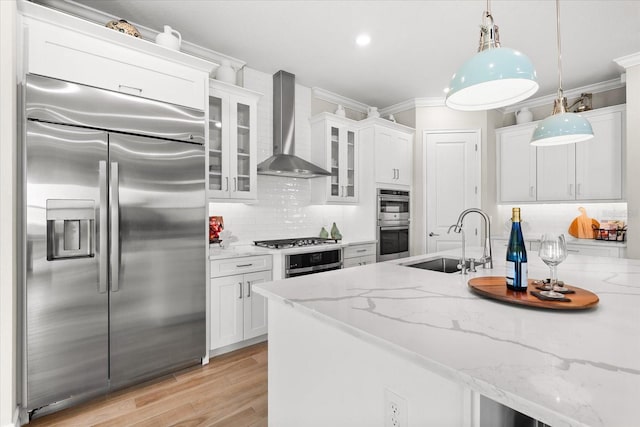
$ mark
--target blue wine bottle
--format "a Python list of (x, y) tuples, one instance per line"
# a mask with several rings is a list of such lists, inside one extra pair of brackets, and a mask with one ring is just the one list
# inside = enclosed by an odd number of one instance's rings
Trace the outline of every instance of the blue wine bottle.
[(507, 248), (506, 261), (506, 284), (508, 289), (515, 291), (526, 292), (528, 283), (527, 276), (527, 254), (521, 228), (520, 217), (520, 208), (512, 208), (512, 227)]

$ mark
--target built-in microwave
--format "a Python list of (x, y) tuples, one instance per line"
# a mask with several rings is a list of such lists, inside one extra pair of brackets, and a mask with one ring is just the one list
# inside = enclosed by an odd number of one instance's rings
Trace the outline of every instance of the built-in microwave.
[(385, 261), (391, 259), (395, 259), (409, 256), (409, 236), (410, 214), (410, 195), (408, 191), (384, 189), (378, 189), (377, 206), (377, 214), (378, 218), (377, 231), (377, 261)]

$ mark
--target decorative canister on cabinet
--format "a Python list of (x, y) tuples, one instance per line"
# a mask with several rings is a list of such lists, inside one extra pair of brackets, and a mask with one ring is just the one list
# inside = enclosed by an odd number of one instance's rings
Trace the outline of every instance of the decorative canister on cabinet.
[(226, 59), (222, 59), (220, 67), (216, 70), (216, 80), (217, 80), (236, 85), (236, 72), (232, 66), (230, 60)]
[(338, 105), (337, 110), (336, 108), (335, 114), (340, 117), (345, 117), (346, 115), (346, 113), (344, 108), (342, 105)]
[(532, 113), (526, 106), (515, 112), (516, 118), (516, 123), (518, 124), (527, 123), (531, 122), (533, 118), (533, 114)]
[(380, 117), (380, 114), (377, 108), (378, 107), (368, 107), (368, 112), (367, 117), (370, 118), (376, 118)]
[(181, 34), (166, 24), (164, 27), (164, 32), (158, 33), (155, 39), (156, 44), (164, 46), (173, 50), (180, 50), (181, 42)]

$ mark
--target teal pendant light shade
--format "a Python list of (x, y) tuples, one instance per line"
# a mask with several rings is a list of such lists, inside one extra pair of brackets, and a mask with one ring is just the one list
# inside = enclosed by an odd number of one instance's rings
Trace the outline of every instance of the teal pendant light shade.
[(464, 63), (452, 77), (446, 99), (446, 105), (453, 109), (467, 111), (474, 111), (498, 108), (519, 102), (533, 95), (538, 89), (536, 72), (531, 62), (527, 56), (516, 50), (504, 47), (499, 47), (481, 51)]
[(513, 104), (528, 98), (538, 90), (536, 71), (528, 57), (517, 50), (500, 46), (498, 27), (494, 22), (490, 10), (489, 2), (487, 0), (487, 9), (483, 14), (478, 53), (464, 63), (452, 77), (447, 92), (445, 104), (452, 109), (467, 111), (475, 111), (493, 109)]
[(573, 143), (585, 141), (594, 137), (592, 128), (589, 121), (577, 114), (565, 112), (551, 115), (538, 124), (534, 131), (530, 145), (539, 146), (549, 146)]
[(538, 146), (550, 146), (575, 143), (585, 141), (594, 137), (593, 130), (591, 125), (588, 120), (575, 113), (566, 112), (566, 99), (563, 95), (562, 82), (561, 44), (559, 0), (556, 0), (557, 30), (558, 58), (558, 80), (559, 84), (557, 96), (554, 102), (554, 106), (552, 114), (537, 125), (532, 136), (531, 145)]

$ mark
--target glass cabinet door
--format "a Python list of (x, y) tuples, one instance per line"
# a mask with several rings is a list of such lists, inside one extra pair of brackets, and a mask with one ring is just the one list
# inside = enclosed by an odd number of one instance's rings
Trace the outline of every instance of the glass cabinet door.
[(331, 196), (340, 197), (340, 141), (339, 128), (331, 125), (330, 130), (330, 137), (331, 139), (330, 144), (331, 148), (330, 151), (331, 173), (331, 187), (330, 192)]
[(240, 192), (251, 192), (251, 173), (250, 175), (251, 159), (250, 145), (251, 137), (251, 110), (249, 105), (241, 103), (236, 103), (236, 127), (237, 139), (236, 162), (236, 169), (235, 173), (237, 181), (233, 183), (235, 191)]
[(347, 145), (346, 156), (347, 160), (346, 169), (346, 181), (345, 185), (346, 189), (344, 196), (347, 197), (355, 197), (355, 132), (351, 130), (347, 130), (346, 141)]
[(216, 191), (223, 191), (223, 142), (222, 133), (223, 129), (222, 116), (222, 99), (210, 95), (209, 100), (209, 189)]

